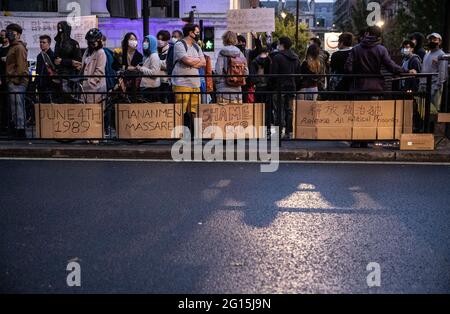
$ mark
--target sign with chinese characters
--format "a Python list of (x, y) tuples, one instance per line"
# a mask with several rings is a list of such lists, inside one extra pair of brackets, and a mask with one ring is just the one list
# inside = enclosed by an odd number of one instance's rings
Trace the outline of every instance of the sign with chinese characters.
[(341, 140), (399, 140), (402, 133), (412, 133), (412, 101), (406, 100), (362, 101), (305, 101), (301, 100), (294, 103), (295, 113), (294, 118), (295, 138), (300, 139)]
[(227, 15), (227, 30), (239, 33), (258, 32), (275, 32), (275, 10), (272, 8), (257, 8), (255, 9), (250, 9), (228, 10)]
[[(0, 29), (6, 29), (7, 26), (12, 23), (19, 24), (23, 29), (22, 40), (27, 44), (28, 54), (28, 60), (35, 60), (40, 52), (40, 48), (39, 37), (42, 35), (48, 35), (52, 38), (52, 42), (51, 46), (54, 47), (54, 42), (53, 38), (57, 35), (57, 25), (59, 21), (64, 21), (66, 17), (48, 17), (44, 18), (40, 17), (29, 17), (7, 16), (0, 16)], [(86, 33), (92, 28), (98, 28), (97, 16), (80, 16), (78, 25), (73, 25), (71, 37), (79, 43), (81, 48), (86, 48), (87, 46), (85, 38)]]

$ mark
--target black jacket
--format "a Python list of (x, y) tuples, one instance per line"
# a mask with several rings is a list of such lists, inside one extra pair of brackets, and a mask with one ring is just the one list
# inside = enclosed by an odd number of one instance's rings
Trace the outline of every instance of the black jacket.
[(55, 38), (56, 43), (55, 46), (55, 58), (61, 58), (62, 60), (61, 65), (57, 66), (58, 74), (63, 75), (67, 75), (76, 74), (77, 72), (72, 65), (72, 60), (78, 61), (82, 62), (82, 56), (80, 47), (78, 42), (70, 37), (71, 35), (71, 28), (67, 22), (61, 22), (62, 26), (63, 32), (58, 34)]
[[(37, 56), (36, 70), (36, 74), (37, 72), (38, 76), (36, 80), (36, 86), (40, 89), (47, 89), (51, 87), (52, 81), (48, 76), (49, 74), (47, 67), (41, 53)], [(55, 58), (55, 56), (54, 52), (50, 49), (46, 52), (52, 62), (54, 62)]]
[[(271, 68), (271, 61), (270, 57), (262, 58), (258, 56), (258, 57), (251, 62), (249, 67), (249, 71), (250, 75), (256, 75), (261, 74), (262, 71), (264, 75), (269, 74), (270, 74)], [(256, 89), (266, 89), (268, 86), (269, 81), (267, 77), (250, 77), (248, 82), (255, 84)]]
[[(279, 52), (272, 58), (271, 74), (300, 74), (300, 64), (299, 57), (291, 50), (284, 50)], [(297, 85), (295, 77), (271, 77), (271, 87), (277, 88), (279, 87), (283, 91), (295, 91)]]

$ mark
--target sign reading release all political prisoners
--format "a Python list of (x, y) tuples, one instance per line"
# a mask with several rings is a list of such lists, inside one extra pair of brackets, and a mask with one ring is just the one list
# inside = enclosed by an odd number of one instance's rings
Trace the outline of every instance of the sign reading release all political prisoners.
[(255, 9), (250, 9), (228, 10), (227, 15), (227, 30), (239, 33), (258, 32), (275, 32), (275, 10), (272, 8), (257, 8)]

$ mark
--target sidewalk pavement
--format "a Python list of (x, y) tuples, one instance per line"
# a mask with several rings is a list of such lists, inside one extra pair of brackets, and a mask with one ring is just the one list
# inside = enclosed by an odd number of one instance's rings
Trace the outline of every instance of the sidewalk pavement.
[[(99, 144), (87, 144), (85, 140), (71, 143), (59, 143), (55, 141), (44, 141), (32, 140), (16, 141), (0, 140), (0, 158), (79, 158), (102, 159), (136, 159), (163, 160), (172, 159), (171, 152), (173, 141), (162, 141), (144, 142), (140, 144), (123, 142), (103, 142)], [(371, 145), (367, 148), (351, 148), (349, 142), (313, 141), (283, 141), (280, 150), (280, 160), (285, 161), (372, 161), (405, 162), (450, 162), (450, 140), (444, 140), (435, 151), (399, 151), (398, 144), (388, 143), (381, 145)]]

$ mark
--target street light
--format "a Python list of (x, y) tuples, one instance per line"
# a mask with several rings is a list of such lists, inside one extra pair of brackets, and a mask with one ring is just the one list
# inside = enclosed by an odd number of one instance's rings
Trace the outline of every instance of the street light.
[(385, 23), (383, 22), (385, 21), (380, 20), (382, 21), (377, 22), (376, 25), (377, 26), (381, 28), (383, 27)]

